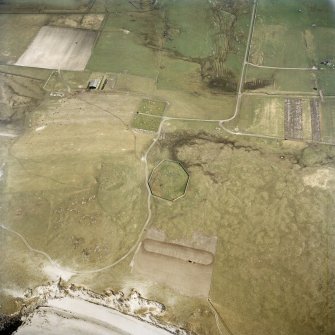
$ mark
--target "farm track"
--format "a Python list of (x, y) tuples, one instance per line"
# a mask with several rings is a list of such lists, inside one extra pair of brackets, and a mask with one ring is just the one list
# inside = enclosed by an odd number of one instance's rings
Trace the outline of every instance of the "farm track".
[(310, 71), (316, 71), (319, 69), (315, 68), (307, 68), (291, 67), (293, 68), (287, 67), (278, 67), (272, 66), (258, 65), (250, 62), (246, 62), (246, 66), (247, 65), (254, 67), (268, 69), (285, 70), (293, 70)]

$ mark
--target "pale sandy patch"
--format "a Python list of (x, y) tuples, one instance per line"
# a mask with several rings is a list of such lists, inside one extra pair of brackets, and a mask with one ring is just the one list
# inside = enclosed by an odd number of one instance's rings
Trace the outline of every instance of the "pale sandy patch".
[(320, 168), (315, 172), (304, 176), (303, 178), (304, 184), (313, 187), (317, 187), (322, 189), (326, 189), (330, 188), (330, 185), (333, 184), (335, 185), (335, 169), (331, 168)]
[(57, 280), (60, 278), (67, 281), (75, 274), (69, 270), (65, 269), (63, 269), (54, 265), (49, 264), (43, 267), (43, 269), (44, 273), (52, 280)]

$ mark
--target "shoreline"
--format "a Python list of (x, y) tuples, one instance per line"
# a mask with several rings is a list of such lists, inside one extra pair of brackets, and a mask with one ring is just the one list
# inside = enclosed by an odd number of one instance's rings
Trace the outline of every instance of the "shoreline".
[(155, 301), (144, 299), (137, 291), (132, 290), (127, 294), (120, 292), (107, 291), (103, 294), (98, 294), (83, 287), (79, 287), (72, 284), (64, 284), (61, 280), (54, 282), (49, 285), (37, 287), (26, 297), (26, 305), (19, 314), (8, 316), (6, 328), (0, 329), (15, 334), (37, 334), (40, 330), (44, 334), (55, 335), (61, 333), (83, 334), (87, 335), (101, 333), (114, 335), (139, 335), (143, 334), (154, 335), (165, 335), (172, 334), (189, 335), (190, 333), (185, 330), (158, 320), (165, 314), (165, 306)]

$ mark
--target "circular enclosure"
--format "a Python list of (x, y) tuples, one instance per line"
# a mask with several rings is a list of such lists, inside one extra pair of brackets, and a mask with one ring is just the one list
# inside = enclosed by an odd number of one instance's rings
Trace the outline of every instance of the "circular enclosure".
[(170, 201), (174, 201), (181, 197), (185, 194), (189, 178), (189, 175), (180, 163), (175, 161), (165, 160), (157, 165), (153, 170), (150, 176), (149, 181), (149, 185), (152, 195)]

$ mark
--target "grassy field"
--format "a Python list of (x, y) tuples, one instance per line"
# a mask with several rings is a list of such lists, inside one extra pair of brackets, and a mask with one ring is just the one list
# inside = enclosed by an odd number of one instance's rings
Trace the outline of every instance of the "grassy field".
[(201, 69), (199, 64), (183, 60), (171, 58), (163, 54), (161, 61), (162, 65), (157, 79), (157, 88), (164, 90), (179, 90), (187, 92), (192, 92), (196, 91), (201, 92), (205, 88), (201, 80), (200, 73)]
[(323, 95), (328, 96), (326, 95), (334, 96), (335, 94), (335, 71), (333, 70), (322, 70), (317, 73), (318, 85), (321, 90), (322, 90), (323, 94)]
[(1, 42), (0, 63), (5, 64), (7, 63), (12, 64), (21, 56), (37, 33), (43, 25), (47, 24), (49, 17), (46, 15), (31, 15), (27, 14), (23, 15), (15, 14), (0, 14), (0, 38)]
[[(252, 45), (250, 59), (251, 62), (258, 65), (262, 65), (284, 67), (311, 67), (314, 65), (308, 57), (302, 32), (289, 26), (285, 26), (284, 22), (276, 25), (272, 24), (265, 24), (261, 21), (260, 14), (256, 24)], [(262, 15), (270, 15), (265, 13)], [(299, 15), (298, 11), (296, 15)]]
[(104, 31), (100, 36), (91, 58), (87, 66), (88, 70), (97, 71), (112, 72), (121, 73), (128, 70), (131, 74), (154, 78), (157, 76), (157, 60), (155, 52), (141, 45), (133, 34), (128, 34), (121, 31)]
[(326, 142), (335, 144), (335, 135), (334, 131), (335, 127), (335, 108), (334, 104), (335, 100), (333, 98), (329, 98), (324, 101), (321, 105), (321, 134), (322, 140)]
[(331, 68), (327, 68), (311, 71), (270, 69), (264, 68), (259, 68), (249, 65), (247, 68), (244, 86), (244, 91), (262, 93), (283, 93), (290, 94), (295, 93), (299, 95), (319, 95), (319, 91), (321, 90), (324, 96), (335, 94), (335, 70)]
[(247, 68), (246, 73), (244, 91), (252, 91), (268, 93), (281, 93), (285, 92), (288, 94), (295, 94), (293, 93), (302, 94), (319, 94), (314, 88), (319, 89), (321, 85), (317, 78), (322, 71), (311, 71), (287, 70), (260, 68), (254, 67), (249, 65)]
[(132, 127), (136, 129), (144, 130), (148, 131), (157, 132), (161, 122), (161, 118), (156, 118), (149, 116), (136, 114), (134, 117), (132, 124)]
[[(163, 1), (165, 19), (170, 27), (170, 31), (171, 37), (166, 41), (165, 48), (185, 57), (196, 58), (206, 58), (212, 52), (214, 45), (210, 29), (212, 22), (210, 14), (210, 3), (196, 0), (188, 4), (184, 1), (180, 1), (177, 3), (172, 3), (169, 1)], [(204, 43), (197, 43), (200, 39)], [(227, 21), (232, 20), (228, 16)]]
[(316, 64), (320, 64), (320, 62), (326, 59), (335, 60), (335, 48), (332, 43), (326, 43), (326, 41), (333, 40), (335, 33), (335, 27), (326, 27), (322, 25), (305, 31), (305, 36), (309, 54), (312, 59)]
[[(110, 13), (87, 67), (90, 71), (107, 71), (119, 73), (116, 89), (131, 90), (145, 93), (145, 90), (173, 103), (167, 112), (167, 116), (191, 118), (216, 119), (230, 117), (233, 113), (236, 99), (235, 90), (239, 79), (250, 17), (250, 3), (241, 0), (235, 3), (223, 4), (219, 6), (206, 4), (200, 1), (195, 1), (190, 9), (190, 1), (182, 1), (173, 5), (168, 1), (161, 2), (153, 12), (138, 12), (121, 1), (116, 1), (115, 6), (119, 11)], [(159, 123), (152, 118), (135, 115), (134, 127), (157, 131)], [(224, 88), (211, 86), (212, 78), (223, 78), (222, 82), (235, 88), (230, 92), (226, 92)], [(148, 78), (147, 82), (139, 76)], [(200, 11), (205, 14), (199, 16)], [(197, 43), (200, 39), (204, 43)]]
[[(234, 132), (238, 132), (263, 136), (269, 136), (281, 138), (285, 138), (284, 116), (285, 118), (285, 102), (287, 98), (283, 97), (273, 97), (249, 95), (245, 95), (242, 100), (240, 112), (234, 120), (223, 124), (224, 126)], [(310, 103), (310, 99), (304, 98), (306, 99), (302, 99), (302, 118), (301, 123), (304, 140), (308, 141), (311, 140), (311, 124)]]
[[(31, 129), (11, 148), (8, 163), (9, 168), (6, 195), (8, 199), (8, 220), (12, 228), (20, 232), (37, 248), (44, 250), (57, 259), (65, 266), (75, 266), (93, 267), (109, 263), (112, 257), (118, 257), (128, 249), (127, 243), (133, 243), (132, 234), (135, 238), (145, 219), (145, 198), (141, 197), (145, 190), (143, 167), (138, 157), (143, 149), (143, 143), (147, 141), (148, 136), (139, 134), (135, 136), (130, 130), (124, 131), (131, 121), (133, 105), (139, 103), (139, 98), (120, 97), (119, 101), (115, 96), (100, 102), (99, 95), (84, 94), (73, 99), (69, 99), (65, 104), (55, 101), (43, 104), (29, 122)], [(123, 216), (123, 212), (132, 212), (132, 219)], [(71, 258), (63, 250), (73, 250)], [(127, 183), (128, 188), (123, 187)]]
[(188, 181), (189, 177), (187, 173), (184, 169), (178, 162), (170, 161), (162, 161), (159, 165), (155, 167), (150, 176), (149, 184), (152, 194), (158, 197), (166, 200), (173, 201), (179, 198), (185, 194)]
[(46, 81), (50, 75), (52, 71), (52, 70), (47, 69), (43, 69), (24, 67), (18, 67), (14, 65), (0, 65), (0, 71), (5, 74), (9, 74), (26, 77), (34, 79), (38, 79), (44, 81)]
[[(249, 4), (242, 0), (232, 4), (218, 5), (196, 1), (190, 5), (189, 1), (182, 1), (173, 4), (168, 1), (162, 1), (153, 12), (136, 12), (120, 2), (114, 5), (120, 10), (116, 13), (111, 13), (105, 24), (103, 32), (100, 37), (88, 68), (97, 71), (103, 71), (122, 72), (126, 70), (133, 74), (157, 79), (158, 87), (163, 89), (191, 91), (213, 90), (211, 80), (218, 77), (231, 86), (236, 87), (239, 78), (248, 30), (249, 16)], [(225, 93), (225, 87), (219, 87), (220, 93)], [(199, 39), (203, 43), (198, 43)]]
[(138, 113), (151, 115), (158, 116), (162, 116), (164, 113), (166, 106), (166, 102), (162, 101), (153, 100), (147, 99), (143, 99), (140, 104), (137, 111)]
[(288, 67), (312, 67), (333, 48), (328, 42), (329, 34), (333, 34), (334, 25), (331, 4), (324, 0), (320, 1), (312, 0), (302, 3), (298, 0), (290, 1), (286, 0), (278, 2), (260, 0), (257, 11), (257, 17), (251, 51), (251, 56), (250, 60), (254, 63), (261, 65)]
[(80, 71), (82, 72), (74, 71), (63, 71), (59, 72), (54, 70), (45, 83), (44, 89), (51, 92), (67, 92), (72, 89), (74, 90), (79, 89), (86, 88), (91, 74), (87, 71)]
[(244, 96), (242, 100), (240, 114), (232, 121), (224, 124), (224, 126), (235, 132), (239, 132), (253, 134), (264, 135), (284, 138), (284, 98), (272, 98), (253, 96)]
[(138, 129), (146, 130), (151, 131), (157, 131), (162, 119), (159, 117), (163, 115), (166, 107), (166, 102), (162, 101), (158, 101), (147, 99), (143, 99), (139, 106), (132, 122), (132, 127)]

